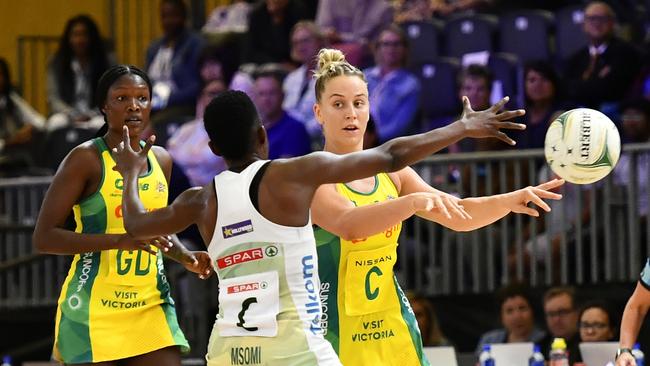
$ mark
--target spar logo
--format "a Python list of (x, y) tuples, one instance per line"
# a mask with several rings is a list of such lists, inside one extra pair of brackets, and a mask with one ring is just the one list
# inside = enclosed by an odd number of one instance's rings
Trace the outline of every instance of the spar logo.
[(251, 220), (247, 220), (222, 227), (222, 234), (225, 239), (244, 234), (249, 233), (254, 231), (253, 226)]
[(228, 294), (239, 293), (250, 291), (252, 291), (261, 289), (265, 289), (269, 286), (266, 282), (262, 281), (263, 282), (254, 282), (250, 283), (238, 284), (230, 286), (227, 287), (227, 292)]
[(278, 249), (275, 245), (270, 245), (264, 248), (256, 248), (234, 253), (230, 255), (217, 259), (217, 265), (218, 269), (222, 269), (238, 264), (262, 259), (276, 256), (278, 253)]

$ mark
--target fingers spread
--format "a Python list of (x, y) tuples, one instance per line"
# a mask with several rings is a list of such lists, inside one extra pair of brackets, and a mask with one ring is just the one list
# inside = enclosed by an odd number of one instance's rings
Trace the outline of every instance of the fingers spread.
[(509, 101), (509, 97), (507, 96), (503, 98), (498, 102), (491, 107), (491, 110), (495, 112), (496, 112), (502, 109), (505, 104)]
[(147, 139), (147, 140), (143, 149), (142, 150), (141, 154), (144, 155), (146, 155), (154, 144), (156, 138), (154, 134)]
[(527, 195), (528, 197), (527, 201), (531, 201), (532, 202), (543, 209), (547, 212), (551, 212), (551, 209), (546, 202), (545, 202), (538, 196), (531, 191), (528, 191)]
[(503, 132), (500, 131), (495, 134), (495, 137), (508, 144), (512, 146), (516, 145), (516, 142)]
[(552, 180), (544, 183), (537, 186), (536, 188), (542, 189), (545, 190), (550, 190), (561, 186), (565, 183), (565, 179), (554, 179)]

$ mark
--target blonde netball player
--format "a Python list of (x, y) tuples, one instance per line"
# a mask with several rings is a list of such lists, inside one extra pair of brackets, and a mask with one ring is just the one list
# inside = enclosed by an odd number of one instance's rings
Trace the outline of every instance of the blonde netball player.
[[(564, 181), (554, 181), (501, 195), (461, 200), (432, 188), (419, 177), (412, 168), (407, 167), (392, 173), (384, 172), (356, 180), (342, 180), (335, 184), (322, 185), (317, 191), (311, 207), (317, 243), (322, 294), (327, 294), (328, 301), (324, 302), (326, 325), (326, 337), (333, 345), (344, 365), (429, 365), (423, 354), (421, 338), (413, 312), (393, 273), (401, 221), (415, 214), (458, 231), (469, 231), (489, 224), (512, 212), (538, 216), (537, 210), (526, 206), (530, 201), (549, 212), (549, 207), (541, 198), (560, 199), (560, 195), (547, 191), (561, 185)], [(316, 90), (317, 102), (314, 107), (315, 116), (323, 128), (325, 139), (325, 151), (340, 155), (362, 151), (363, 138), (369, 116), (368, 93), (364, 76), (360, 71), (346, 62), (341, 51), (324, 49), (319, 54), (319, 68), (316, 72)], [(508, 100), (503, 100), (485, 111), (474, 112), (465, 97), (463, 114), (460, 120), (435, 131), (451, 144), (465, 137), (496, 137), (510, 143), (515, 143), (497, 128), (520, 128), (515, 124), (503, 121), (521, 115), (523, 111), (498, 112)]]
[[(139, 241), (125, 233), (122, 219), (123, 213), (121, 202), (124, 183), (121, 175), (113, 170), (114, 162), (110, 152), (122, 139), (122, 126), (129, 125), (134, 150), (140, 148), (138, 137), (149, 123), (151, 85), (146, 74), (135, 67), (119, 65), (109, 69), (99, 80), (97, 94), (99, 104), (107, 122), (108, 130), (104, 136), (79, 145), (71, 151), (59, 168), (47, 193), (40, 212), (33, 239), (38, 252), (75, 256), (59, 297), (56, 320), (54, 357), (65, 364), (144, 365), (179, 366), (181, 351), (188, 351), (188, 344), (177, 322), (174, 305), (163, 267), (161, 249), (193, 271), (200, 271), (206, 269), (194, 267), (198, 259), (209, 269), (209, 258), (206, 252), (188, 252), (178, 241), (172, 245), (166, 238), (151, 236)], [(171, 171), (171, 158), (164, 149), (157, 147), (150, 150), (137, 172), (138, 188), (147, 210), (159, 209), (167, 205), (168, 181)], [(65, 219), (73, 210), (77, 228), (75, 232), (64, 229)]]
[[(214, 268), (219, 277), (219, 297), (220, 309), (211, 336), (206, 357), (209, 365), (256, 365), (277, 366), (341, 365), (332, 347), (323, 337), (321, 326), (321, 306), (319, 291), (318, 263), (310, 215), (310, 204), (316, 190), (321, 184), (358, 179), (385, 171), (396, 171), (429, 155), (450, 143), (449, 134), (432, 132), (390, 141), (376, 148), (345, 155), (320, 152), (296, 158), (267, 161), (268, 145), (267, 136), (252, 102), (243, 92), (227, 91), (216, 97), (206, 108), (204, 122), (212, 151), (225, 159), (228, 170), (216, 176), (209, 185), (184, 191), (170, 206), (147, 213), (138, 197), (136, 177), (145, 158), (148, 145), (139, 153), (133, 152), (127, 132), (123, 144), (114, 151), (117, 167), (124, 177), (125, 193), (123, 197), (125, 224), (128, 232), (137, 237), (171, 234), (195, 223), (208, 247)], [(496, 121), (492, 112), (469, 115), (466, 122), (470, 125)], [(490, 132), (499, 132), (495, 126)]]

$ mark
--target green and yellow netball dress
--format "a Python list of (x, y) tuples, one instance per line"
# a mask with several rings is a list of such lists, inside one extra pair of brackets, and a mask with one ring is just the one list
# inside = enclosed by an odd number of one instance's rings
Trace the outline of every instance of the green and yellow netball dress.
[[(400, 224), (370, 237), (347, 241), (320, 228), (315, 228), (321, 285), (320, 293), (323, 304), (323, 326), (326, 331), (325, 338), (330, 341), (344, 365), (430, 365), (423, 354), (421, 337), (414, 314), (394, 275), (393, 268), (396, 261), (397, 242), (401, 228)], [(375, 176), (375, 188), (370, 193), (360, 193), (343, 184), (336, 184), (337, 191), (358, 206), (362, 206), (396, 198), (399, 193), (388, 175), (383, 173)]]
[[(311, 222), (301, 227), (289, 227), (276, 224), (268, 220), (259, 213), (252, 202), (249, 193), (252, 182), (265, 161), (256, 161), (241, 172), (224, 171), (215, 177), (218, 213), (213, 237), (208, 247), (213, 266), (219, 278), (219, 311), (211, 334), (206, 358), (208, 366), (247, 365), (282, 366), (341, 366), (340, 362), (331, 345), (324, 339), (321, 324), (322, 312), (319, 294), (318, 264)], [(252, 189), (258, 190), (255, 184)]]
[[(90, 363), (127, 358), (170, 346), (179, 345), (184, 352), (189, 350), (188, 343), (178, 325), (174, 305), (163, 267), (162, 252), (154, 255), (138, 250), (133, 251), (109, 249), (99, 252), (92, 252), (75, 255), (59, 298), (56, 320), (54, 358), (67, 364)], [(123, 184), (122, 176), (112, 169), (115, 163), (103, 139), (99, 138), (92, 141), (100, 153), (103, 169), (103, 176), (97, 192), (73, 207), (77, 227), (76, 232), (102, 234), (125, 234), (121, 207)], [(165, 176), (152, 151), (148, 155), (149, 171), (138, 179), (140, 197), (146, 210), (154, 210), (166, 206), (168, 191)]]

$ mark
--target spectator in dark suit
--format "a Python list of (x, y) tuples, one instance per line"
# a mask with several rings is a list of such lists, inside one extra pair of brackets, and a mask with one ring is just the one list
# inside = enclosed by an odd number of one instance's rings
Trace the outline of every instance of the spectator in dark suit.
[(614, 27), (616, 23), (615, 15), (611, 7), (603, 2), (592, 2), (585, 8), (584, 25), (584, 30), (589, 40), (589, 45), (579, 51), (570, 58), (564, 77), (568, 81), (567, 90), (570, 99), (591, 108), (597, 108), (604, 103), (619, 101), (630, 86), (640, 67), (640, 56), (636, 49), (628, 43), (614, 36)]
[(146, 56), (146, 70), (153, 84), (152, 105), (152, 124), (166, 123), (193, 116), (195, 103), (201, 89), (201, 82), (198, 65), (198, 61), (203, 49), (203, 43), (200, 37), (186, 28), (187, 8), (182, 0), (163, 0), (160, 6), (161, 22), (164, 34), (162, 38), (154, 41), (148, 48)]
[(301, 1), (296, 0), (266, 0), (257, 4), (252, 10), (249, 16), (248, 36), (246, 54), (246, 62), (258, 64), (269, 63), (283, 63), (290, 70), (291, 61), (290, 52), (290, 38), (291, 32), (295, 24), (299, 21), (307, 18), (307, 13)]

